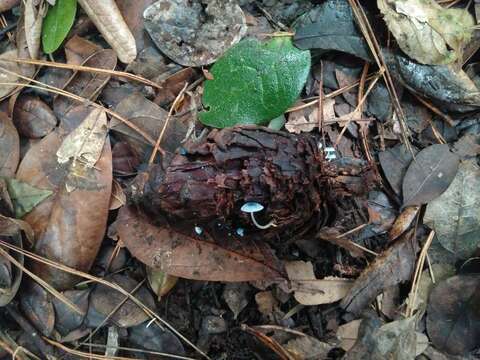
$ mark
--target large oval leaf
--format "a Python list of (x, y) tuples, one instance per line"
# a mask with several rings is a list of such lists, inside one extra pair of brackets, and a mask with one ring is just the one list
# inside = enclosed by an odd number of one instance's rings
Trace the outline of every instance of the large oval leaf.
[(411, 163), (405, 175), (403, 182), (403, 206), (419, 205), (426, 204), (440, 195), (445, 191), (453, 180), (457, 172), (459, 161), (458, 156), (450, 152), (448, 144), (434, 144), (422, 150)]
[[(89, 168), (78, 162), (58, 163), (56, 154), (65, 136), (60, 134), (58, 130), (48, 135), (38, 143), (32, 146), (20, 164), (16, 179), (24, 181), (40, 189), (50, 190), (55, 193), (44, 201), (24, 218), (34, 229), (36, 242), (35, 251), (45, 257), (83, 271), (88, 271), (97, 253), (105, 232), (112, 186), (112, 161), (110, 144), (107, 138), (101, 155), (94, 168)], [(72, 276), (36, 262), (32, 262), (33, 271), (59, 289), (69, 288), (77, 279)]]
[(351, 6), (346, 0), (335, 0), (324, 2), (303, 15), (295, 22), (295, 31), (294, 44), (301, 49), (310, 49), (335, 50), (355, 55), (367, 61), (372, 61), (372, 57), (367, 43), (355, 24), (355, 20)]
[(463, 355), (467, 353), (480, 345), (480, 315), (478, 308), (480, 301), (480, 275), (475, 275), (465, 275), (453, 276), (437, 285), (433, 290), (431, 294), (427, 310), (427, 328), (428, 334), (434, 346), (440, 350), (457, 355)]
[(224, 56), (214, 64), (211, 70), (214, 80), (206, 80), (202, 104), (209, 110), (200, 114), (200, 120), (206, 125), (221, 128), (242, 124), (266, 124), (283, 113), (298, 97), (304, 85), (308, 75), (311, 61), (309, 52), (300, 50), (294, 47), (289, 37), (277, 37), (267, 43), (263, 44), (253, 39), (245, 40), (228, 50)]
[(50, 7), (43, 22), (42, 29), (42, 40), (44, 52), (48, 54), (52, 53), (59, 48), (63, 41), (66, 37), (72, 26), (75, 19), (77, 4), (77, 0), (56, 0), (55, 6)]
[(110, 234), (119, 238), (133, 255), (148, 266), (162, 270), (169, 274), (190, 279), (210, 281), (248, 281), (282, 279), (282, 274), (275, 259), (268, 249), (259, 244), (250, 243), (245, 239), (236, 239), (232, 236), (221, 245), (215, 242), (196, 238), (185, 235), (168, 228), (156, 226), (150, 223), (145, 216), (129, 207), (122, 207), (116, 221), (111, 229)]
[(461, 163), (458, 172), (453, 181), (446, 191), (439, 197), (428, 204), (424, 218), (424, 223), (434, 229), (441, 245), (446, 249), (454, 254), (459, 258), (467, 258), (473, 255), (480, 245), (480, 170), (475, 160)]

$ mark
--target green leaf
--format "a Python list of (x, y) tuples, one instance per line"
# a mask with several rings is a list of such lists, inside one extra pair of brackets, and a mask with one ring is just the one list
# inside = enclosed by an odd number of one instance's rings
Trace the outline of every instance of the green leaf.
[(271, 120), (281, 115), (298, 97), (306, 81), (310, 68), (311, 60), (309, 51), (303, 51), (294, 47), (289, 37), (277, 37), (268, 42), (263, 44), (254, 39), (246, 39), (228, 50), (222, 58), (217, 61), (210, 71), (215, 79), (206, 81), (204, 89), (203, 102), (208, 111), (200, 113), (200, 120), (206, 125), (221, 128), (242, 124), (267, 124)]
[(54, 6), (49, 8), (48, 12), (43, 22), (42, 31), (42, 43), (44, 52), (48, 54), (52, 53), (59, 48), (65, 38), (73, 25), (76, 13), (77, 4), (77, 0), (57, 0)]
[(52, 194), (53, 192), (49, 190), (45, 190), (36, 188), (27, 183), (11, 178), (6, 178), (7, 185), (9, 194), (14, 206), (15, 212), (15, 217), (20, 218), (31, 211), (32, 209)]

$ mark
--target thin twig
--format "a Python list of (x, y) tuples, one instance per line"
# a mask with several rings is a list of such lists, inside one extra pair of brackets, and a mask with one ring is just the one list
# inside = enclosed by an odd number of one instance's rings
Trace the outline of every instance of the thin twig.
[(416, 300), (419, 286), (422, 274), (422, 271), (427, 253), (428, 250), (433, 240), (435, 233), (436, 232), (432, 230), (429, 234), (427, 239), (421, 251), (417, 264), (415, 271), (411, 289), (409, 296), (409, 300), (407, 306), (406, 313), (407, 317), (411, 317), (413, 315), (414, 307)]
[(446, 121), (449, 126), (454, 127), (453, 119), (448, 115), (442, 112), (436, 107), (419, 96), (412, 92), (411, 92), (415, 98), (430, 110), (434, 113), (438, 115), (444, 120)]
[(48, 292), (59, 299), (62, 302), (73, 311), (81, 315), (86, 315), (78, 306), (73, 303), (61, 293), (55, 289), (49, 284), (38, 276), (27, 269), (18, 261), (6, 251), (0, 247), (0, 255), (2, 256), (15, 266), (28, 275), (40, 285)]
[(180, 333), (171, 325), (143, 303), (120, 286), (118, 284), (112, 283), (106, 280), (81, 271), (77, 270), (65, 265), (40, 256), (36, 254), (18, 247), (2, 240), (0, 240), (0, 245), (1, 245), (13, 251), (18, 252), (29, 258), (49, 266), (86, 279), (102, 284), (115, 290), (128, 297), (148, 315), (153, 318), (154, 318), (170, 330), (187, 344), (197, 351), (200, 354), (207, 359), (211, 360), (210, 357)]
[(163, 127), (158, 137), (148, 163), (152, 164), (155, 158), (157, 151), (159, 150), (161, 141), (167, 128), (173, 112), (182, 97), (188, 86), (188, 85), (187, 81), (184, 86), (175, 99), (171, 107), (167, 116)]
[(2, 61), (43, 66), (51, 67), (55, 68), (66, 69), (77, 71), (89, 72), (108, 75), (116, 77), (125, 78), (131, 80), (153, 87), (157, 89), (163, 90), (162, 86), (152, 81), (137, 75), (126, 72), (99, 68), (87, 66), (70, 64), (54, 62), (55, 61), (49, 61), (30, 59), (2, 59)]
[(0, 85), (7, 85), (14, 86), (35, 88), (54, 93), (64, 96), (77, 101), (84, 104), (90, 105), (103, 110), (110, 115), (123, 123), (134, 130), (141, 135), (152, 145), (156, 142), (147, 134), (145, 132), (129, 121), (113, 111), (88, 99), (79, 96), (64, 90), (38, 81), (33, 79), (11, 71), (0, 66), (0, 70), (8, 74), (14, 75), (20, 78), (39, 85), (35, 86), (30, 84), (24, 84), (5, 82), (0, 82)]
[[(360, 81), (359, 80), (355, 82), (342, 88), (336, 90), (328, 94), (324, 95), (323, 99), (326, 99), (333, 98), (346, 92), (358, 86)], [(313, 101), (297, 106), (290, 108), (285, 111), (285, 113), (288, 113), (310, 107), (318, 103), (319, 100), (317, 96)], [(366, 80), (370, 80), (376, 78), (380, 73), (380, 71), (375, 74), (370, 75)]]

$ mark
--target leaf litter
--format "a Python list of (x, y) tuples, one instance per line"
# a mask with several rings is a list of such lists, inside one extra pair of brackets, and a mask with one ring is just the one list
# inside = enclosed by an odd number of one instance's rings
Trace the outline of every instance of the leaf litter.
[[(83, 10), (72, 12), (74, 1), (26, 1), (13, 9), (7, 3), (2, 18), (0, 70), (3, 102), (0, 111), (0, 342), (6, 333), (17, 335), (7, 341), (13, 352), (20, 347), (43, 359), (71, 354), (136, 358), (162, 353), (189, 358), (270, 358), (273, 352), (284, 359), (443, 358), (450, 356), (478, 357), (477, 274), (479, 249), (475, 201), (478, 175), (478, 80), (475, 72), (478, 47), (468, 1), (450, 3), (410, 0), (384, 0), (362, 4), (354, 0), (288, 1), (147, 0), (134, 7), (127, 1), (78, 1)], [(63, 17), (56, 13), (63, 3), (72, 5)], [(62, 25), (51, 32), (49, 20)]]

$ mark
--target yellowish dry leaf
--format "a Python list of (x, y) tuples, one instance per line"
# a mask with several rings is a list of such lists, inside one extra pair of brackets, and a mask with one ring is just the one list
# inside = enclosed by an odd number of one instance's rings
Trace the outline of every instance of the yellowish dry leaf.
[[(288, 116), (288, 120), (284, 127), (290, 132), (298, 134), (302, 132), (310, 132), (314, 129), (319, 126), (318, 107), (309, 107), (291, 112)], [(328, 99), (324, 99), (323, 108), (323, 115), (324, 121), (328, 121), (334, 119), (335, 117), (334, 107), (335, 103), (335, 99), (331, 98), (326, 98)], [(303, 103), (299, 103), (298, 105), (303, 105)]]
[(24, 3), (24, 13), (25, 33), (28, 50), (29, 54), (32, 59), (37, 59), (39, 51), (40, 46), (41, 36), (43, 17), (45, 16), (47, 8), (46, 4), (42, 1), (37, 5), (38, 1), (32, 0), (26, 0)]
[(59, 163), (65, 163), (73, 158), (74, 162), (78, 161), (87, 167), (93, 167), (100, 157), (105, 143), (107, 131), (107, 119), (105, 111), (101, 109), (95, 108), (76, 129), (71, 132), (63, 141), (56, 154)]
[(348, 292), (353, 284), (353, 280), (334, 277), (327, 277), (323, 279), (316, 279), (313, 270), (312, 262), (296, 261), (286, 263), (286, 269), (288, 277), (291, 282), (291, 288), (295, 291), (294, 296), (297, 301), (304, 305), (315, 305), (331, 303), (341, 300)]
[(133, 61), (137, 57), (137, 52), (135, 40), (131, 32), (122, 16), (114, 0), (104, 0), (100, 1), (94, 0), (78, 0), (79, 4), (84, 10), (108, 43), (116, 53), (120, 61), (127, 64)]

